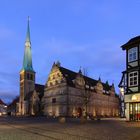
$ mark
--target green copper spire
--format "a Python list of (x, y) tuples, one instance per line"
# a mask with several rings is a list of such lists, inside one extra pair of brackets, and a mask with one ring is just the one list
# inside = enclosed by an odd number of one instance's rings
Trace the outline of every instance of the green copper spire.
[(24, 58), (23, 62), (23, 66), (22, 70), (25, 70), (34, 71), (32, 65), (32, 59), (31, 48), (30, 33), (29, 21), (29, 17), (28, 16), (27, 30), (26, 38), (25, 45)]
[(27, 30), (26, 38), (26, 42), (30, 42), (30, 32), (29, 21), (30, 19), (28, 15), (28, 17)]

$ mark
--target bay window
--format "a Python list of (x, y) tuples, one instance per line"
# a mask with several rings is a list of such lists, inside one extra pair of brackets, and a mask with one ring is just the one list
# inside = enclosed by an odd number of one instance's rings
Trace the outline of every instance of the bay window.
[(138, 71), (134, 71), (134, 72), (129, 73), (129, 86), (137, 86), (138, 84)]
[(137, 49), (138, 51), (137, 47), (135, 47), (128, 50), (128, 62), (131, 62), (137, 60)]

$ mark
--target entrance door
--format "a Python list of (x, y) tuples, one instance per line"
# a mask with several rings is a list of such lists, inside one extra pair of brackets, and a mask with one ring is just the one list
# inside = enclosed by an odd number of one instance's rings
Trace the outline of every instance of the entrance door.
[(82, 109), (79, 107), (77, 110), (77, 116), (80, 117), (82, 116)]
[(129, 109), (130, 121), (140, 121), (140, 103), (130, 103), (129, 105)]

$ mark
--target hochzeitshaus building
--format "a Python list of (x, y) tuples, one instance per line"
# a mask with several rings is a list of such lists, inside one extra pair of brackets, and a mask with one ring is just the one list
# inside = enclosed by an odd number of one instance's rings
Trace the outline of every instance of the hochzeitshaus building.
[(23, 66), (20, 72), (20, 94), (19, 101), (17, 104), (16, 115), (36, 115), (43, 114), (49, 116), (64, 116), (79, 117), (83, 115), (96, 116), (108, 117), (113, 116), (119, 116), (119, 99), (116, 94), (114, 84), (111, 85), (107, 82), (103, 83), (100, 78), (96, 80), (86, 76), (82, 73), (81, 69), (77, 72), (72, 71), (61, 66), (60, 62), (54, 63), (52, 67), (45, 86), (41, 85), (35, 83), (35, 72), (32, 65), (31, 45), (30, 36), (29, 21), (28, 19), (27, 34), (25, 44), (25, 50), (24, 55)]

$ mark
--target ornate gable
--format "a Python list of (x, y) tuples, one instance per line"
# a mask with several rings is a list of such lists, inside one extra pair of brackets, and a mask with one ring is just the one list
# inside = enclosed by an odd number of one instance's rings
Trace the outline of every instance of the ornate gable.
[(98, 91), (100, 93), (101, 92), (102, 94), (103, 90), (103, 86), (101, 82), (99, 81), (98, 81), (95, 88), (98, 94)]
[(75, 86), (80, 88), (84, 88), (85, 86), (85, 81), (83, 75), (80, 73), (78, 73), (75, 80)]
[(46, 83), (46, 87), (50, 87), (61, 83), (66, 81), (66, 80), (62, 73), (61, 72), (59, 66), (60, 68), (60, 63), (59, 65), (54, 63), (51, 70), (50, 75), (49, 73), (48, 79)]

